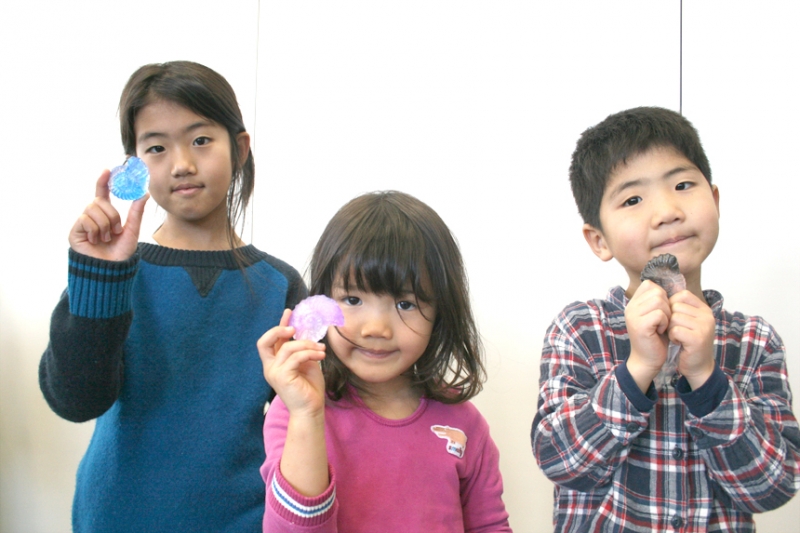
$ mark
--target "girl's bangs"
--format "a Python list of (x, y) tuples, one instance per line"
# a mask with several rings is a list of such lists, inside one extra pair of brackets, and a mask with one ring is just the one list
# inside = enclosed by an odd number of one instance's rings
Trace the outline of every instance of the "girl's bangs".
[(376, 235), (372, 238), (361, 242), (353, 242), (341, 256), (336, 269), (336, 279), (341, 281), (345, 290), (357, 289), (378, 294), (387, 294), (398, 297), (410, 291), (420, 300), (428, 302), (432, 300), (430, 289), (426, 290), (427, 271), (425, 254), (426, 250), (425, 242), (420, 235), (388, 231), (381, 235)]

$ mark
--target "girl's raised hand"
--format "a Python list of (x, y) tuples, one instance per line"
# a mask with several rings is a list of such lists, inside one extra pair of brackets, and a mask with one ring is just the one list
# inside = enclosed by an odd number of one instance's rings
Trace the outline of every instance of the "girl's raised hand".
[(265, 379), (281, 398), (291, 415), (306, 415), (310, 417), (319, 416), (323, 411), (325, 396), (325, 386), (323, 374), (318, 363), (325, 358), (325, 345), (308, 340), (291, 340), (295, 329), (288, 326), (291, 310), (285, 310), (279, 325), (267, 331), (256, 344), (262, 361)]
[(123, 261), (129, 259), (136, 251), (144, 206), (150, 195), (147, 195), (133, 202), (129, 210), (126, 222), (123, 227), (118, 211), (110, 203), (108, 183), (110, 175), (110, 170), (104, 170), (96, 184), (96, 195), (93, 201), (89, 204), (73, 226), (69, 235), (69, 242), (72, 249), (82, 254), (99, 259), (114, 261)]

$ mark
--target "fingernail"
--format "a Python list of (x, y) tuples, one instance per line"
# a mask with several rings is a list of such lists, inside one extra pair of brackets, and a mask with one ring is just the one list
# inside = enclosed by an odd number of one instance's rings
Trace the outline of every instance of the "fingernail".
[(111, 236), (110, 233), (106, 232), (103, 235), (103, 241), (108, 242), (111, 240)]
[(114, 233), (118, 234), (122, 233), (123, 229), (122, 225), (119, 223), (114, 226)]

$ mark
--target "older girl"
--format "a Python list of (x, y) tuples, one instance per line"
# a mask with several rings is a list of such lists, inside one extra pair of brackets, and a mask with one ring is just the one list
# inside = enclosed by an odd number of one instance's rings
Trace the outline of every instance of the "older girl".
[(142, 66), (130, 78), (119, 101), (122, 139), (126, 154), (142, 158), (151, 172), (150, 194), (167, 215), (153, 237), (157, 244), (138, 243), (140, 222), (146, 197), (133, 203), (124, 227), (109, 199), (107, 170), (96, 183), (95, 197), (69, 232), (69, 285), (53, 314), (50, 341), (40, 365), (40, 387), (54, 412), (75, 422), (97, 419), (93, 437), (79, 468), (73, 508), (74, 532), (139, 532), (256, 531), (263, 517), (264, 488), (257, 471), (264, 457), (262, 437), (263, 407), (272, 391), (263, 381), (255, 345), (266, 324), (278, 324), (283, 309), (296, 303), (306, 291), (295, 269), (241, 241), (234, 228), (253, 191), (254, 167), (250, 143), (233, 90), (221, 75), (197, 63), (174, 62)]

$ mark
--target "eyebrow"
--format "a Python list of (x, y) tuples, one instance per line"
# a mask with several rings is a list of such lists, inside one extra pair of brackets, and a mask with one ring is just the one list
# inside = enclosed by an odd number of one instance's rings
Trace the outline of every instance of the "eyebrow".
[[(146, 141), (152, 138), (162, 138), (167, 137), (166, 133), (155, 131), (149, 132), (143, 132), (137, 139), (137, 143)], [(198, 121), (189, 125), (183, 129), (182, 133), (188, 133), (200, 128), (211, 125), (210, 121), (202, 120), (204, 121)]]
[[(646, 180), (646, 178), (637, 178), (618, 184), (614, 189), (609, 192), (609, 199), (614, 198), (626, 190), (643, 184)], [(689, 166), (679, 166), (672, 169), (663, 174), (660, 179), (666, 180), (677, 174), (688, 171), (699, 170), (696, 166), (693, 165)]]

